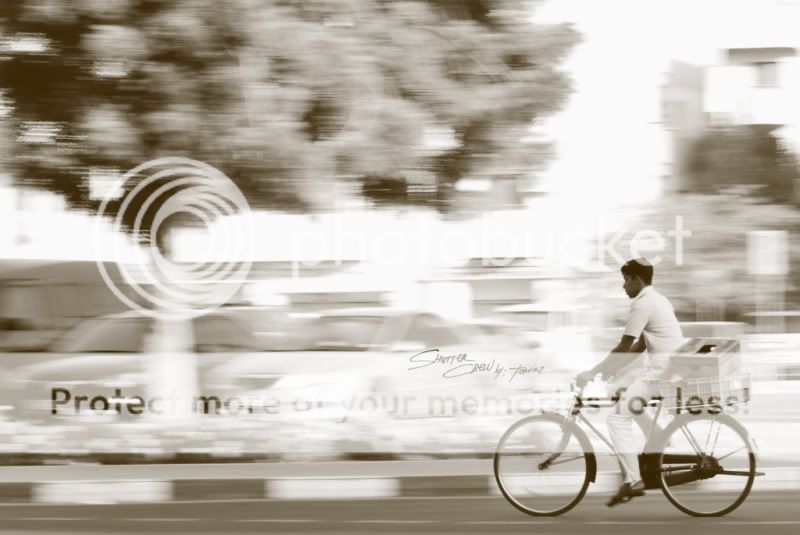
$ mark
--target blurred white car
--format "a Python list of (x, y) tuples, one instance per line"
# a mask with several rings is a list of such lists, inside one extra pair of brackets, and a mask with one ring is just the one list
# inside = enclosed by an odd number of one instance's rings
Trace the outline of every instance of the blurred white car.
[(589, 368), (596, 363), (596, 356), (592, 352), (592, 333), (590, 329), (581, 326), (580, 315), (592, 312), (587, 306), (570, 306), (548, 303), (524, 303), (500, 307), (494, 310), (498, 317), (513, 323), (523, 334), (526, 343), (538, 346), (541, 351), (550, 357), (551, 367), (555, 370), (572, 372)]
[(491, 335), (473, 325), (456, 322), (425, 311), (384, 308), (356, 308), (328, 311), (308, 320), (298, 351), (270, 353), (267, 359), (254, 355), (242, 355), (209, 371), (208, 380), (212, 390), (223, 396), (236, 395), (265, 402), (277, 414), (298, 422), (317, 421), (338, 441), (340, 452), (429, 453), (438, 446), (438, 452), (484, 450), (485, 444), (497, 440), (485, 422), (498, 414), (505, 416), (515, 411), (517, 400), (527, 398), (526, 410), (533, 410), (528, 393), (538, 389), (547, 376), (547, 363), (540, 352), (516, 343), (513, 336)]
[[(84, 320), (59, 338), (44, 352), (0, 353), (0, 370), (2, 374), (2, 407), (23, 410), (28, 417), (46, 418), (49, 414), (52, 387), (69, 388), (73, 398), (79, 395), (102, 396), (113, 396), (115, 388), (124, 388), (139, 395), (143, 395), (152, 379), (152, 369), (148, 369), (148, 336), (154, 329), (154, 319), (132, 311)], [(259, 351), (259, 340), (245, 322), (230, 313), (219, 311), (191, 319), (193, 342), (191, 350), (195, 355), (201, 384), (204, 370), (242, 354)]]
[(477, 329), (481, 336), (489, 343), (512, 344), (532, 349), (541, 348), (541, 343), (534, 338), (528, 337), (520, 324), (516, 322), (502, 319), (495, 317), (484, 317), (468, 321), (467, 324)]
[[(304, 329), (305, 334), (296, 352), (271, 352), (268, 359), (254, 355), (242, 355), (209, 371), (209, 383), (228, 392), (246, 392), (250, 395), (280, 395), (287, 399), (299, 395), (320, 407), (338, 406), (353, 413), (353, 397), (376, 393), (383, 395), (405, 395), (426, 406), (433, 395), (460, 399), (473, 392), (499, 392), (507, 390), (534, 389), (547, 369), (547, 363), (541, 353), (498, 337), (489, 337), (471, 325), (454, 322), (425, 311), (378, 308), (358, 308), (325, 312), (308, 321)], [(375, 403), (356, 399), (355, 408), (365, 407), (372, 409)]]
[[(254, 410), (212, 417), (216, 430), (229, 429), (223, 423), (230, 416), (269, 429), (301, 434), (312, 428), (325, 430), (321, 439), (341, 452), (395, 450), (410, 451), (437, 443), (436, 431), (445, 429), (436, 423), (448, 419), (448, 448), (469, 449), (481, 421), (498, 411), (505, 414), (513, 409), (512, 404), (538, 388), (548, 368), (540, 353), (498, 337), (487, 337), (473, 327), (422, 311), (371, 308), (332, 311), (305, 321), (292, 351), (256, 351), (249, 330), (229, 311), (222, 310), (193, 320), (200, 395), (244, 403)], [(143, 394), (153, 376), (148, 374), (145, 341), (153, 320), (129, 313), (88, 320), (66, 335), (56, 346), (58, 353), (5, 355), (7, 393), (16, 390), (11, 401), (39, 421), (50, 422), (50, 387), (66, 384), (73, 395), (112, 397), (115, 387)], [(224, 439), (213, 432), (204, 442)], [(59, 422), (79, 423), (73, 415)], [(138, 426), (136, 417), (122, 416)], [(91, 436), (91, 425), (82, 430)], [(263, 448), (282, 447), (263, 443)]]

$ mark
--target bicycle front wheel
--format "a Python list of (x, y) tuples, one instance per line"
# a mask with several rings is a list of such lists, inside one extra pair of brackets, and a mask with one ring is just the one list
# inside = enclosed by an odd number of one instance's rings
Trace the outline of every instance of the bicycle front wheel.
[(676, 508), (691, 516), (722, 516), (736, 509), (747, 497), (752, 487), (756, 472), (756, 457), (752, 442), (745, 428), (728, 414), (685, 414), (677, 416), (665, 429), (660, 447), (660, 460), (659, 467), (661, 488), (666, 497)]
[(524, 513), (535, 516), (555, 516), (567, 512), (580, 502), (586, 492), (591, 474), (595, 471), (594, 456), (588, 437), (578, 426), (559, 415), (546, 414), (522, 419), (511, 426), (500, 439), (494, 458), (494, 473), (500, 491), (511, 504)]

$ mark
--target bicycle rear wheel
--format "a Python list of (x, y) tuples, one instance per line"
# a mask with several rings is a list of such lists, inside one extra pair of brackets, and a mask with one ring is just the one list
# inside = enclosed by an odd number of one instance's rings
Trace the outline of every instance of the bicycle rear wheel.
[(663, 434), (663, 440), (659, 446), (660, 451), (659, 470), (661, 489), (669, 501), (677, 508), (687, 514), (700, 517), (711, 516), (722, 516), (734, 510), (744, 502), (750, 491), (756, 474), (756, 459), (753, 444), (745, 428), (729, 415), (704, 413), (696, 415), (688, 414), (679, 415), (668, 425)]
[(591, 475), (596, 471), (594, 455), (588, 437), (578, 426), (559, 415), (546, 414), (522, 419), (511, 426), (500, 439), (494, 458), (494, 473), (499, 488), (503, 495), (514, 507), (527, 514), (535, 516), (555, 516), (567, 512), (580, 502), (587, 490)]

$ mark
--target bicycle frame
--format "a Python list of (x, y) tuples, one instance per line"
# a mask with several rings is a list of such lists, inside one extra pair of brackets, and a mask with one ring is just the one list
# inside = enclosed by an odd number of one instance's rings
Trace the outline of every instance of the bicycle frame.
[[(658, 423), (662, 412), (671, 408), (662, 399), (655, 397), (642, 405), (653, 425), (644, 425), (646, 440), (644, 451), (638, 455), (638, 472), (635, 478), (641, 477), (646, 489), (660, 489), (671, 503), (682, 512), (694, 516), (722, 516), (736, 509), (746, 498), (752, 487), (754, 477), (764, 474), (756, 471), (754, 444), (745, 428), (734, 418), (713, 405), (708, 415), (690, 411), (683, 414), (673, 414), (674, 418), (662, 428)], [(514, 423), (502, 436), (494, 456), (495, 478), (504, 497), (517, 509), (534, 516), (556, 516), (572, 509), (585, 495), (590, 484), (597, 481), (598, 463), (590, 435), (596, 436), (616, 459), (620, 470), (624, 475), (623, 455), (615, 449), (610, 436), (605, 434), (582, 413), (582, 408), (611, 408), (627, 399), (619, 392), (612, 397), (598, 398), (583, 398), (583, 388), (575, 391), (567, 413), (542, 411), (541, 415), (528, 416)], [(557, 508), (524, 503), (516, 494), (531, 492), (530, 484), (523, 485), (518, 489), (508, 483), (516, 476), (536, 475), (535, 465), (540, 471), (575, 461), (584, 461), (576, 471), (575, 465), (563, 466), (554, 472), (565, 472), (577, 475), (574, 498)], [(718, 505), (700, 503), (698, 508), (685, 501), (709, 489), (691, 486), (684, 492), (672, 488), (683, 484), (713, 478), (720, 475), (743, 476), (741, 490), (731, 494), (731, 502)], [(544, 441), (549, 449), (529, 452), (516, 446), (519, 439), (524, 442), (531, 440), (526, 433), (538, 434), (536, 424), (556, 425), (545, 431), (558, 443)], [(742, 450), (748, 455), (738, 462), (747, 463), (742, 467), (736, 465), (724, 467), (725, 459)], [(504, 458), (506, 454), (525, 456), (522, 465), (512, 462), (508, 466), (511, 479), (507, 479)], [(540, 455), (546, 457), (541, 463), (526, 464)], [(715, 453), (720, 436), (722, 451)], [(534, 439), (531, 446), (541, 446), (540, 441)], [(726, 490), (729, 478), (721, 482)], [(732, 447), (730, 438), (735, 438), (737, 442)], [(569, 447), (574, 439), (577, 449)], [(727, 499), (729, 493), (717, 493)], [(540, 496), (540, 492), (533, 491), (533, 497)], [(712, 491), (718, 487), (709, 486)]]
[[(653, 422), (645, 441), (645, 452), (639, 454), (640, 472), (647, 488), (658, 488), (659, 474), (656, 470), (658, 465), (657, 458), (661, 452), (648, 452), (647, 450), (653, 439), (653, 434), (658, 427), (656, 423), (663, 408), (658, 398), (647, 403), (647, 407), (656, 406), (656, 412), (653, 418)], [(591, 431), (611, 452), (617, 461), (620, 471), (624, 473), (625, 469), (623, 465), (619, 454), (609, 439), (580, 412), (584, 406), (582, 395), (582, 389), (575, 394), (575, 398), (569, 410), (567, 421), (578, 424), (584, 423)], [(674, 481), (669, 485), (685, 483), (709, 477), (705, 472), (700, 472), (689, 474), (677, 474), (671, 477)], [(592, 408), (614, 408), (620, 397), (612, 397), (603, 398), (592, 398)], [(671, 460), (675, 462), (685, 462), (689, 463), (697, 461), (697, 456), (687, 455), (682, 455)], [(542, 463), (539, 467), (552, 465), (559, 455), (555, 454)], [(559, 445), (560, 449), (567, 444)], [(700, 445), (693, 444), (697, 449)], [(570, 438), (566, 435), (565, 440)]]
[[(691, 434), (684, 433), (687, 439), (698, 454), (679, 454), (665, 455), (665, 459), (673, 463), (696, 463), (702, 469), (688, 473), (668, 474), (667, 479), (670, 486), (677, 485), (711, 477), (717, 473), (732, 473), (720, 469), (716, 460), (701, 453), (702, 449)], [(660, 398), (656, 398), (647, 403), (648, 407), (656, 406), (656, 412), (653, 418), (653, 422), (645, 441), (645, 451), (638, 455), (641, 475), (647, 488), (658, 488), (660, 475), (658, 471), (658, 458), (662, 452), (650, 452), (648, 446), (652, 444), (653, 434), (658, 427), (656, 423), (663, 408)], [(609, 439), (588, 420), (581, 412), (584, 406), (581, 389), (575, 394), (575, 398), (569, 410), (567, 421), (578, 424), (583, 423), (607, 446), (617, 461), (620, 469), (624, 474), (625, 469), (621, 461), (620, 456)], [(621, 397), (612, 397), (603, 398), (592, 398), (592, 408), (613, 408)], [(554, 454), (539, 466), (551, 466), (560, 454)], [(568, 434), (564, 440), (570, 440)], [(559, 449), (563, 448), (564, 444), (559, 445)]]
[[(584, 407), (581, 390), (575, 394), (575, 399), (569, 411), (568, 421), (575, 422), (580, 422), (586, 425), (593, 433), (597, 437), (608, 447), (615, 456), (619, 459), (619, 453), (614, 449), (612, 442), (588, 420), (581, 412)], [(647, 403), (648, 407), (655, 406), (657, 409), (653, 419), (654, 424), (650, 429), (646, 439), (645, 444), (650, 444), (653, 437), (653, 433), (657, 428), (656, 422), (661, 414), (662, 408), (661, 404), (659, 400), (655, 400)], [(605, 398), (592, 398), (593, 403), (592, 408), (614, 408), (620, 397), (612, 397)]]

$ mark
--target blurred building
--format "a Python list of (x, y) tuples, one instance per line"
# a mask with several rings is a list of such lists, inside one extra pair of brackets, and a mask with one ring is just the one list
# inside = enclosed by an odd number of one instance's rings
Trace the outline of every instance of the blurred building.
[(722, 52), (722, 64), (708, 67), (706, 73), (705, 109), (712, 124), (757, 125), (782, 130), (777, 134), (792, 148), (800, 148), (800, 140), (797, 136), (797, 127), (800, 123), (800, 109), (795, 101), (800, 88), (800, 59), (794, 41), (783, 42), (783, 46), (758, 46), (725, 48)]
[(705, 110), (712, 122), (742, 125), (761, 125), (775, 127), (776, 135), (795, 151), (800, 151), (800, 107), (797, 103), (797, 95), (800, 90), (800, 33), (796, 30), (800, 16), (800, 3), (796, 0), (775, 0), (764, 2), (749, 0), (731, 5), (733, 18), (721, 20), (719, 29), (715, 29), (715, 43), (719, 49), (718, 61), (706, 68)]
[(671, 160), (672, 166), (668, 189), (680, 190), (686, 179), (681, 175), (682, 164), (688, 156), (691, 144), (703, 131), (707, 124), (703, 98), (704, 92), (705, 71), (704, 67), (674, 60), (669, 67), (662, 90), (662, 118), (665, 129), (669, 132), (671, 143)]
[(670, 134), (672, 167), (668, 190), (680, 190), (686, 180), (680, 175), (689, 145), (707, 126), (748, 126), (774, 136), (786, 149), (800, 154), (800, 105), (796, 102), (800, 89), (800, 35), (797, 31), (797, 22), (800, 18), (800, 3), (794, 0), (746, 1), (718, 5), (719, 16), (706, 39), (707, 45), (715, 47), (714, 60), (707, 63), (672, 62), (661, 93), (663, 122)]

